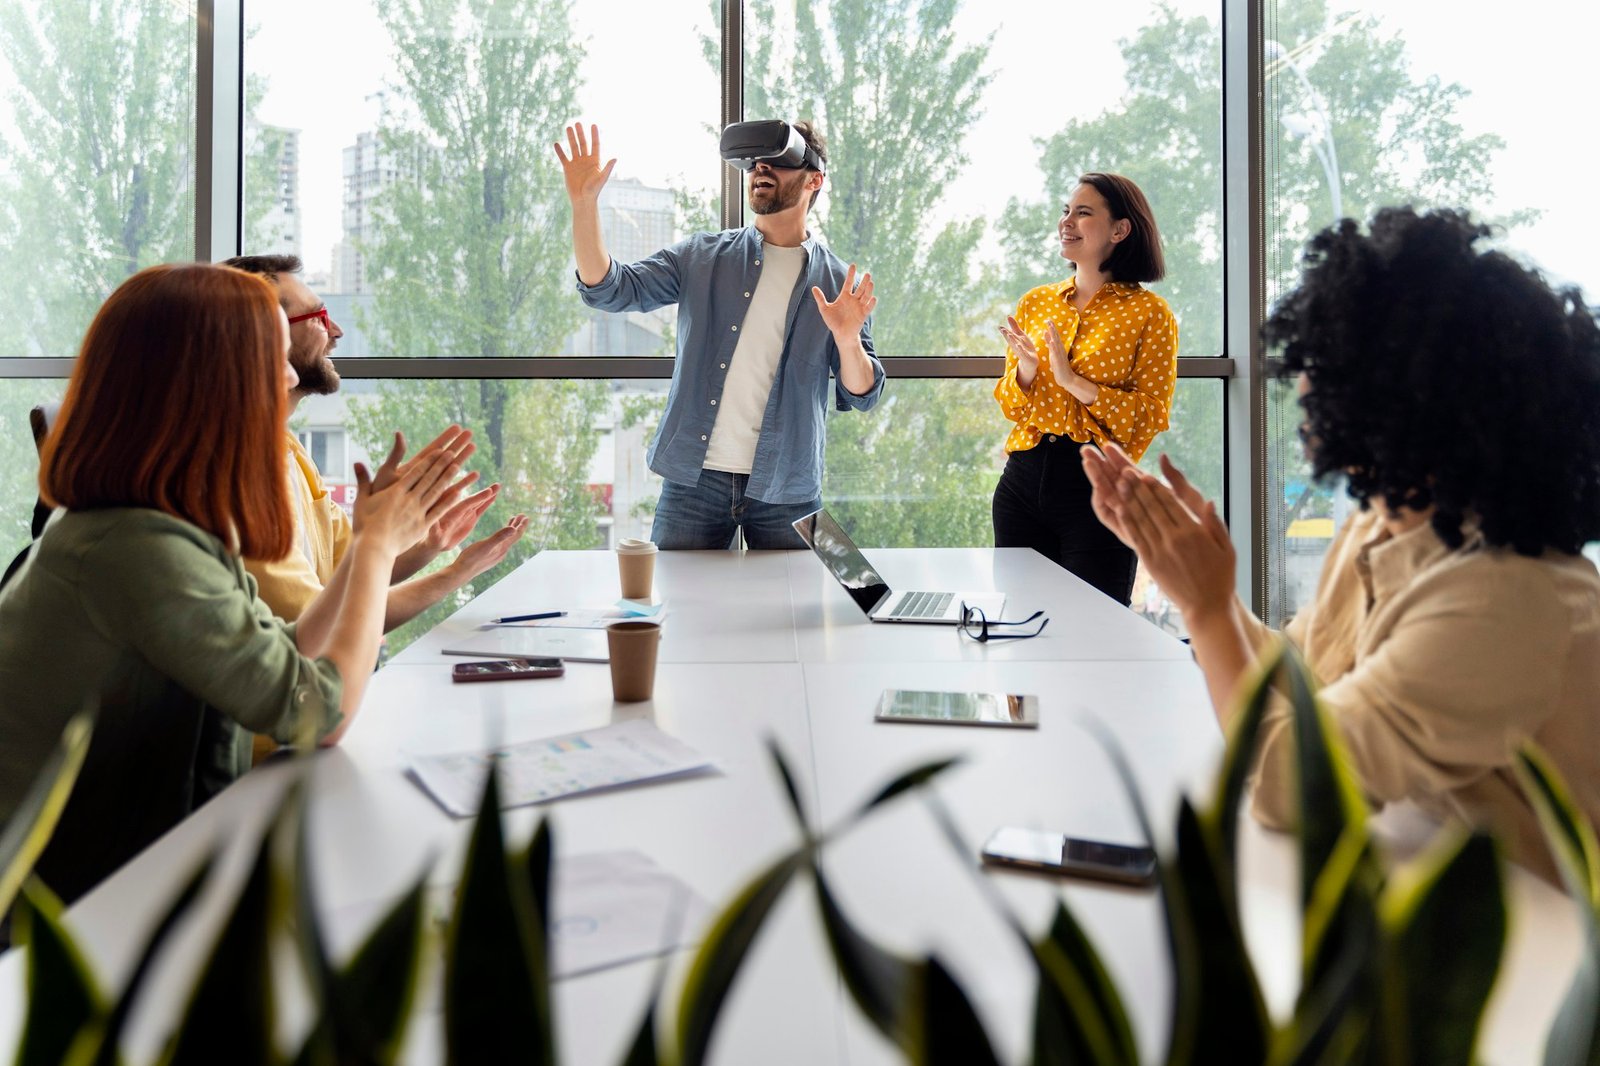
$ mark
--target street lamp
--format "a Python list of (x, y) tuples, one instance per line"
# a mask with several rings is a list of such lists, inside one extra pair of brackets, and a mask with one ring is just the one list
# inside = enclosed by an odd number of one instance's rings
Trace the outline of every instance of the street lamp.
[(1262, 43), (1266, 59), (1279, 62), (1294, 74), (1310, 102), (1314, 112), (1280, 116), (1281, 125), (1291, 136), (1307, 141), (1324, 169), (1335, 221), (1344, 217), (1340, 176), (1332, 123), (1323, 97), (1312, 85), (1303, 70), (1296, 62), (1292, 53), (1275, 40), (1268, 39)]

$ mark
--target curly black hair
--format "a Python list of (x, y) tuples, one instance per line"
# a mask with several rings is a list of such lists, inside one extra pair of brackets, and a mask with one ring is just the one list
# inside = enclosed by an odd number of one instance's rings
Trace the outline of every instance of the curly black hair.
[(1492, 230), (1456, 210), (1419, 213), (1407, 207), (1380, 210), (1366, 235), (1348, 218), (1315, 236), (1308, 245), (1303, 281), (1281, 301), (1262, 328), (1263, 339), (1281, 350), (1281, 373), (1307, 375), (1303, 429), (1315, 475), (1348, 474), (1349, 494), (1366, 508), (1376, 498), (1391, 508), (1433, 509), (1432, 529), (1452, 549), (1464, 542), (1463, 523), (1476, 519), (1487, 544), (1534, 556), (1549, 548), (1570, 554), (1600, 536), (1600, 329), (1577, 289), (1553, 290), (1540, 274), (1503, 253), (1476, 247)]

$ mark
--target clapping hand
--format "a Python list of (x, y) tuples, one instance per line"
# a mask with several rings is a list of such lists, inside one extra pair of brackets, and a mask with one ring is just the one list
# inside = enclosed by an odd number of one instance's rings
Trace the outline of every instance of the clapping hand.
[(434, 554), (455, 548), (469, 536), (476, 524), (498, 496), (500, 485), (496, 483), (457, 502), (432, 525), (421, 545)]
[(465, 579), (469, 580), (495, 566), (505, 558), (511, 548), (524, 534), (528, 521), (526, 515), (517, 514), (503, 527), (490, 536), (463, 547), (452, 565), (460, 571)]
[(859, 284), (855, 282), (856, 266), (850, 263), (842, 289), (837, 298), (829, 302), (820, 287), (812, 287), (812, 293), (822, 319), (836, 338), (846, 338), (858, 336), (865, 321), (875, 308), (877, 300), (873, 294), (873, 281), (870, 273), (862, 273)]
[(1163, 454), (1160, 463), (1166, 482), (1139, 470), (1119, 447), (1109, 444), (1103, 454), (1086, 447), (1082, 452), (1084, 467), (1092, 488), (1092, 506), (1102, 522), (1135, 551), (1151, 577), (1184, 615), (1193, 620), (1208, 612), (1229, 609), (1233, 598), (1236, 553), (1214, 503), (1207, 501), (1178, 468)]

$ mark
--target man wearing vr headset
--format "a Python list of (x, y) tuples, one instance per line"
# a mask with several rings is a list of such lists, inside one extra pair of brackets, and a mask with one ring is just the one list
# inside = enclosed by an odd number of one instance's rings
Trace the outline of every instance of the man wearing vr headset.
[(749, 547), (759, 549), (804, 548), (790, 523), (819, 508), (830, 386), (838, 410), (869, 410), (881, 396), (885, 372), (873, 353), (869, 316), (876, 302), (870, 273), (860, 276), (808, 233), (805, 220), (823, 185), (827, 164), (826, 145), (807, 123), (765, 121), (732, 124), (722, 132), (722, 158), (747, 173), (747, 196), (756, 221), (743, 229), (697, 234), (633, 264), (618, 264), (607, 253), (600, 227), (598, 198), (617, 160), (601, 162), (598, 127), (568, 126), (566, 150), (556, 144), (572, 206), (578, 292), (587, 305), (609, 312), (647, 311), (670, 304), (678, 305), (677, 356), (665, 411), (647, 457), (650, 468), (664, 478), (651, 537), (662, 549), (726, 549), (741, 526)]

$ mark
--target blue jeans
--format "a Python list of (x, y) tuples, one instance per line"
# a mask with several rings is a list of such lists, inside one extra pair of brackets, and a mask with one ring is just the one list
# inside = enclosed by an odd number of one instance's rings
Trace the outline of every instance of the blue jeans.
[(745, 495), (749, 475), (704, 469), (693, 486), (665, 480), (656, 508), (651, 537), (662, 550), (729, 549), (737, 528), (743, 526), (747, 546), (752, 549), (805, 549), (805, 543), (794, 530), (791, 522), (821, 509), (821, 498), (802, 504), (770, 504)]

